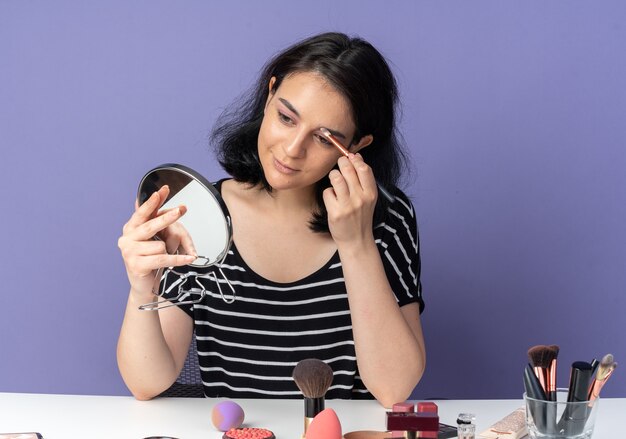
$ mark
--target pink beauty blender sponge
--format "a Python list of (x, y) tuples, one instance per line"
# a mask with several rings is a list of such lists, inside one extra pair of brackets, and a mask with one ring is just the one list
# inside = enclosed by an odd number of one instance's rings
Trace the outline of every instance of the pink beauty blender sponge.
[(315, 416), (308, 428), (306, 435), (306, 439), (342, 439), (342, 432), (341, 425), (337, 416), (333, 409), (327, 408)]
[(216, 429), (220, 431), (227, 431), (233, 428), (237, 428), (241, 426), (244, 420), (244, 411), (238, 404), (232, 401), (223, 401), (214, 405), (212, 409), (212, 422)]

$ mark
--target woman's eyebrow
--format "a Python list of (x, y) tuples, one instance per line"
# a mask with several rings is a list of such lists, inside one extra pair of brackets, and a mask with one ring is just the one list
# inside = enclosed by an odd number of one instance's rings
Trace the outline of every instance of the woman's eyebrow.
[[(300, 117), (300, 115), (293, 105), (287, 100), (283, 98), (278, 98), (279, 101), (298, 117)], [(326, 127), (327, 130), (330, 131), (333, 136), (346, 140), (346, 136), (342, 133), (340, 132)]]
[(293, 105), (290, 102), (283, 98), (279, 98), (279, 101), (284, 104), (287, 108), (297, 116), (300, 117), (300, 115)]
[(331, 133), (334, 137), (344, 139), (342, 140), (346, 140), (346, 136), (340, 132), (324, 127), (327, 130)]

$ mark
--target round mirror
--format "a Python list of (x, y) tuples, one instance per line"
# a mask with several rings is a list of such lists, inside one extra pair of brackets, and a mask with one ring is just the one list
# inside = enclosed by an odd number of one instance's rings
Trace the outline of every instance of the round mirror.
[(149, 171), (140, 182), (137, 198), (140, 205), (163, 186), (168, 184), (170, 191), (169, 196), (161, 208), (163, 210), (170, 209), (183, 205), (187, 207), (187, 212), (177, 221), (190, 235), (197, 253), (198, 258), (189, 265), (193, 267), (207, 267), (222, 261), (229, 249), (232, 241), (232, 229), (230, 216), (221, 196), (214, 186), (200, 174), (185, 166), (176, 164), (164, 164)]
[[(198, 257), (188, 267), (204, 268), (214, 265), (232, 292), (230, 299), (225, 296), (214, 271), (198, 272), (191, 270), (177, 271), (171, 267), (164, 269), (159, 296), (163, 297), (168, 275), (178, 276), (176, 303), (165, 300), (158, 301), (139, 306), (140, 310), (156, 310), (177, 305), (200, 303), (207, 292), (204, 286), (198, 279), (212, 279), (216, 285), (223, 300), (227, 303), (233, 303), (235, 299), (235, 290), (223, 273), (220, 265), (225, 258), (232, 243), (232, 228), (230, 216), (221, 196), (215, 186), (195, 171), (182, 165), (174, 164), (164, 164), (149, 171), (140, 182), (137, 198), (141, 206), (151, 195), (165, 185), (169, 187), (170, 192), (160, 210), (167, 210), (183, 205), (187, 208), (186, 213), (176, 222), (185, 229), (192, 241)], [(187, 294), (195, 295), (199, 292), (198, 299), (179, 301)], [(160, 276), (160, 269), (156, 276)]]

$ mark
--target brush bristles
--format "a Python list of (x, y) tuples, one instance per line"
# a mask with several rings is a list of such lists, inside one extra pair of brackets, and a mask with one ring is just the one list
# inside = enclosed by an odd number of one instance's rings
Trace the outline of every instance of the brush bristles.
[(294, 369), (292, 376), (296, 384), (302, 393), (307, 398), (323, 398), (333, 381), (333, 371), (327, 364), (320, 360), (316, 359), (306, 359), (299, 362)]
[(551, 365), (553, 360), (557, 358), (559, 351), (559, 347), (556, 345), (539, 345), (531, 347), (528, 351), (528, 356), (532, 366), (534, 367), (549, 368)]
[(596, 376), (596, 380), (604, 380), (611, 375), (613, 371), (617, 366), (617, 362), (615, 362), (612, 354), (606, 354), (602, 359), (599, 366)]
[(559, 351), (560, 351), (560, 347), (557, 345), (552, 345), (548, 346), (554, 351), (555, 358), (558, 357)]
[(605, 366), (609, 366), (614, 362), (614, 358), (612, 354), (608, 353), (610, 354), (606, 354), (602, 359), (600, 365)]

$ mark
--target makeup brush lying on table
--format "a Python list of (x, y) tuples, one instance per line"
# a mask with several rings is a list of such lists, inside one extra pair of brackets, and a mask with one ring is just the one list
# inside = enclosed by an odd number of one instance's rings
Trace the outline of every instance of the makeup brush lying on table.
[(305, 407), (304, 430), (303, 438), (305, 437), (309, 425), (315, 416), (325, 408), (325, 395), (333, 381), (333, 371), (327, 364), (320, 360), (316, 359), (307, 359), (299, 361), (293, 371), (292, 376), (296, 384), (304, 396)]

